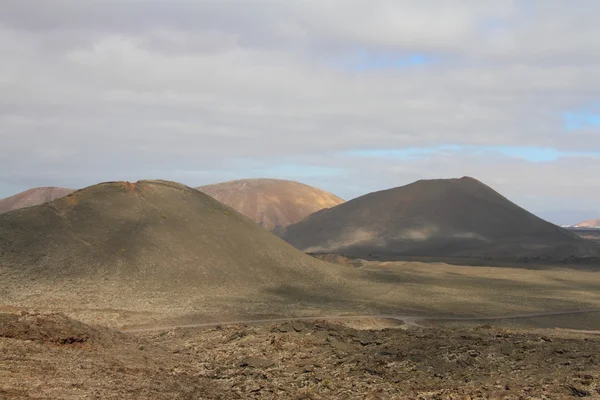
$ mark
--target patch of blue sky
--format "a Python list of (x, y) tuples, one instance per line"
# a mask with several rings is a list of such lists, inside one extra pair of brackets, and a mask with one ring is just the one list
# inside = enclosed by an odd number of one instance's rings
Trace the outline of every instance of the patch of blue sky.
[(375, 149), (351, 150), (343, 152), (344, 155), (349, 156), (383, 158), (405, 158), (407, 159), (424, 158), (434, 153), (446, 150), (459, 150), (461, 146), (451, 145), (441, 145), (443, 146), (427, 147), (415, 147), (399, 149)]
[(338, 60), (332, 63), (334, 67), (341, 69), (359, 72), (382, 70), (399, 69), (414, 67), (434, 63), (434, 58), (428, 55), (418, 53), (400, 54), (396, 54), (376, 52), (369, 52), (361, 50), (355, 52), (350, 56), (342, 60)]
[(537, 147), (500, 146), (496, 147), (478, 146), (467, 146), (467, 149), (479, 154), (492, 153), (515, 158), (520, 158), (532, 162), (547, 162), (554, 161), (564, 156), (576, 155), (578, 153), (566, 152), (562, 152), (556, 149), (551, 148)]
[(600, 113), (596, 113), (583, 111), (575, 112), (577, 111), (570, 111), (563, 114), (563, 119), (565, 128), (567, 131), (571, 131), (583, 129), (593, 127), (600, 127)]
[(487, 146), (465, 145), (442, 145), (430, 147), (415, 147), (400, 149), (379, 149), (355, 150), (345, 151), (343, 155), (354, 157), (383, 158), (414, 159), (425, 158), (439, 152), (464, 152), (476, 155), (502, 156), (523, 159), (530, 162), (548, 162), (555, 161), (562, 157), (585, 156), (600, 156), (600, 152), (589, 151), (585, 152), (579, 151), (562, 151), (557, 149), (542, 147), (512, 146)]

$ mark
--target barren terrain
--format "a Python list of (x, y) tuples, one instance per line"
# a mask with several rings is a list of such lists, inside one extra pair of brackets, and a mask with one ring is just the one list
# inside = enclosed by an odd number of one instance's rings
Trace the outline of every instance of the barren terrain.
[[(359, 274), (363, 283), (347, 292), (308, 295), (289, 289), (253, 297), (201, 293), (186, 289), (175, 292), (150, 292), (109, 281), (100, 287), (77, 279), (58, 281), (39, 281), (3, 280), (1, 295), (4, 313), (0, 313), (0, 398), (15, 399), (325, 399), (336, 398), (363, 399), (525, 399), (600, 398), (600, 312), (500, 319), (482, 317), (600, 308), (600, 277), (593, 266), (566, 267), (537, 265), (507, 267), (461, 266), (438, 263), (400, 262), (369, 262), (354, 260), (344, 266), (350, 275)], [(304, 321), (229, 325), (225, 322), (243, 319), (319, 316), (323, 317)], [(426, 317), (403, 321), (375, 317), (326, 320), (326, 316), (377, 314), (381, 312)], [(213, 322), (211, 328), (158, 328), (159, 326)], [(37, 314), (35, 310), (45, 312), (61, 311), (92, 326), (55, 314)], [(141, 328), (155, 328), (152, 332), (124, 333)], [(323, 263), (324, 268), (337, 266)]]
[(374, 330), (350, 328), (325, 322), (300, 322), (258, 326), (229, 326), (206, 329), (178, 329), (156, 333), (132, 335), (84, 325), (58, 315), (0, 314), (0, 397), (15, 399), (287, 399), (463, 399), (468, 398), (521, 399), (598, 398), (600, 394), (600, 337), (559, 331), (532, 332), (481, 325), (470, 329), (449, 327)]
[[(507, 267), (461, 266), (441, 263), (399, 262), (363, 262), (358, 266), (346, 265), (339, 276), (348, 288), (332, 293), (325, 287), (315, 287), (309, 292), (290, 286), (273, 287), (260, 290), (225, 293), (215, 290), (198, 290), (182, 285), (177, 292), (132, 285), (129, 281), (100, 280), (85, 278), (25, 281), (19, 272), (0, 269), (5, 284), (0, 289), (1, 307), (6, 310), (38, 310), (44, 312), (61, 312), (84, 322), (118, 327), (155, 326), (272, 318), (350, 315), (400, 315), (436, 317), (486, 317), (529, 313), (595, 309), (600, 307), (600, 277), (595, 266), (561, 266), (535, 265)], [(572, 322), (568, 316), (555, 319), (558, 324), (550, 327), (581, 328), (577, 316)], [(593, 315), (585, 324), (585, 329), (600, 329), (600, 319)], [(322, 268), (338, 268), (333, 264), (323, 263)]]

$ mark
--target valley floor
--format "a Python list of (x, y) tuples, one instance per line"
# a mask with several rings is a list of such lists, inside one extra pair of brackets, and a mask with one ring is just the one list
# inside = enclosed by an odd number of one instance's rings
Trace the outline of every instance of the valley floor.
[[(600, 276), (594, 267), (528, 266), (463, 266), (440, 263), (399, 262), (354, 262), (348, 265), (348, 289), (339, 293), (306, 293), (289, 287), (275, 288), (259, 293), (224, 293), (182, 290), (176, 292), (146, 291), (139, 287), (108, 281), (80, 280), (26, 281), (13, 272), (0, 269), (4, 284), (0, 289), (0, 399), (411, 399), (525, 399), (600, 398), (600, 312), (577, 313), (506, 319), (497, 316), (600, 308)], [(407, 325), (397, 321), (374, 318), (277, 322), (250, 326), (242, 324), (178, 329), (175, 325), (287, 317), (379, 314), (407, 315), (429, 317)], [(166, 326), (170, 328), (149, 332), (122, 332), (123, 328)]]
[[(81, 278), (75, 279), (36, 280), (25, 279), (13, 271), (0, 267), (0, 274), (3, 284), (0, 288), (0, 311), (36, 310), (42, 312), (60, 312), (83, 322), (114, 327), (153, 325), (157, 326), (287, 317), (348, 315), (402, 315), (436, 317), (484, 317), (569, 310), (586, 310), (600, 308), (600, 275), (598, 266), (527, 265), (487, 266), (452, 265), (439, 262), (371, 262), (348, 264), (343, 290), (311, 289), (301, 290), (292, 284), (256, 291), (240, 290), (232, 292), (219, 292), (210, 287), (181, 287), (176, 290), (159, 290), (126, 281)], [(600, 330), (600, 313), (583, 317), (579, 315), (548, 318), (538, 323), (534, 321), (531, 326), (537, 326)]]

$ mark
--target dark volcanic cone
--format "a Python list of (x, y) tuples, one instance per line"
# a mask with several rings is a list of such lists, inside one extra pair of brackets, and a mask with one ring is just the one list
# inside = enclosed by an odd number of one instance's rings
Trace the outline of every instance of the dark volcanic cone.
[(595, 256), (597, 252), (592, 244), (561, 228), (539, 218), (511, 202), (484, 184), (472, 178), (466, 177), (459, 179), (422, 180), (402, 187), (371, 193), (332, 208), (314, 214), (296, 224), (288, 226), (283, 238), (305, 252), (340, 253), (367, 257), (372, 253), (381, 257), (406, 256), (480, 256), (511, 257), (536, 256), (559, 258), (572, 256)]

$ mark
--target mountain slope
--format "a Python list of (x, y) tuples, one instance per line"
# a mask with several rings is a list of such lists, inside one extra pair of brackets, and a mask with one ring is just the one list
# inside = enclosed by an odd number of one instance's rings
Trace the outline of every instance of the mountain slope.
[(198, 189), (234, 209), (270, 230), (283, 227), (296, 222), (317, 211), (335, 206), (345, 201), (330, 193), (298, 182), (274, 179), (244, 179), (199, 187)]
[(511, 202), (487, 186), (472, 178), (465, 177), (460, 179), (421, 180), (405, 186), (368, 194), (317, 214), (312, 215), (296, 224), (288, 226), (282, 237), (301, 250), (309, 252), (331, 252), (367, 256), (373, 253), (383, 256), (405, 255), (422, 256), (460, 256), (487, 255), (512, 257), (517, 256), (543, 256), (596, 255), (595, 250), (589, 248), (588, 243), (569, 232), (537, 217)]
[(64, 188), (54, 187), (41, 187), (39, 188), (34, 188), (0, 200), (0, 213), (4, 213), (10, 211), (21, 208), (39, 205), (65, 196), (73, 192), (73, 190)]
[(215, 291), (220, 288), (230, 292), (236, 288), (254, 289), (285, 284), (312, 285), (315, 275), (326, 281), (329, 272), (316, 260), (303, 254), (248, 219), (203, 193), (176, 183), (160, 181), (141, 181), (137, 183), (104, 183), (75, 192), (68, 196), (40, 206), (17, 210), (0, 215), (0, 265), (35, 279), (56, 279), (84, 277), (114, 279), (135, 282), (140, 285), (170, 288), (185, 286)]
[(573, 225), (573, 227), (582, 228), (600, 228), (600, 219), (595, 219), (593, 220), (592, 220), (581, 222), (577, 224)]

